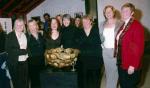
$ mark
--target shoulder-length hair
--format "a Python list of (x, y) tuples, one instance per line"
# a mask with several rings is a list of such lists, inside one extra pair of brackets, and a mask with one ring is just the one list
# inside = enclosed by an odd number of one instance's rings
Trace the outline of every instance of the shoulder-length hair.
[(22, 18), (17, 18), (14, 23), (13, 31), (14, 30), (16, 30), (16, 26), (17, 22), (23, 22), (23, 31), (25, 34), (26, 30), (26, 29), (24, 21)]

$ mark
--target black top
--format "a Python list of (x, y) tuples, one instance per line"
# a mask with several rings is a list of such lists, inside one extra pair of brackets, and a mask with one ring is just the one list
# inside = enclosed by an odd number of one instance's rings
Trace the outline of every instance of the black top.
[(54, 40), (54, 38), (53, 40), (49, 34), (46, 38), (46, 44), (45, 42), (46, 46), (46, 50), (47, 49), (57, 48), (61, 46), (61, 34), (60, 32), (58, 38)]
[(77, 28), (71, 25), (67, 27), (64, 27), (62, 30), (62, 41), (61, 42), (64, 48), (74, 48), (75, 43), (74, 42), (75, 33), (77, 29), (75, 29)]
[(39, 65), (43, 65), (44, 63), (44, 58), (45, 46), (44, 42), (45, 43), (43, 36), (39, 33), (38, 35), (38, 39), (37, 39), (32, 35), (30, 34), (27, 36), (28, 40), (28, 45), (29, 59), (28, 59), (30, 64)]
[(101, 43), (99, 35), (99, 31), (98, 27), (93, 26), (91, 30), (89, 35), (87, 36), (84, 30), (84, 29), (79, 30), (77, 34), (76, 32), (76, 40), (75, 38), (76, 46), (80, 50), (80, 54), (78, 60), (83, 65), (88, 68), (93, 68), (91, 69), (99, 68), (101, 63), (102, 63), (102, 52)]
[(5, 46), (5, 39), (6, 35), (5, 32), (0, 32), (0, 53), (4, 52)]
[(38, 37), (38, 39), (37, 39), (32, 35), (30, 34), (27, 36), (28, 40), (28, 45), (29, 55), (30, 57), (35, 56), (43, 56), (45, 51), (45, 47), (44, 44), (45, 42), (43, 37), (39, 32)]

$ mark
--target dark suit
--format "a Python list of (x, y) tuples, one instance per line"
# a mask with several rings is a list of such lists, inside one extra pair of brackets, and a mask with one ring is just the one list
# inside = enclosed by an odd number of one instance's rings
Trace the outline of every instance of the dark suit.
[(102, 62), (102, 52), (101, 43), (99, 35), (99, 31), (98, 28), (93, 26), (90, 32), (89, 36), (86, 35), (84, 31), (84, 29), (79, 30), (77, 34), (76, 33), (77, 38), (75, 38), (76, 44), (80, 51), (80, 54), (78, 60), (77, 66), (78, 70), (78, 78), (79, 88), (99, 88), (100, 86), (100, 70)]
[(10, 33), (6, 36), (6, 43), (5, 48), (6, 46), (6, 51), (8, 54), (8, 58), (7, 63), (8, 67), (12, 80), (14, 88), (28, 88), (28, 81), (27, 79), (28, 77), (27, 72), (28, 74), (28, 70), (27, 67), (28, 69), (27, 61), (23, 61), (19, 62), (18, 59), (19, 55), (25, 55), (27, 54), (27, 50), (25, 49), (20, 49), (20, 46), (15, 33), (14, 31)]
[(31, 88), (40, 88), (40, 73), (44, 66), (44, 51), (45, 53), (44, 41), (43, 37), (39, 32), (38, 37), (38, 39), (36, 39), (33, 35), (29, 35), (28, 38), (28, 43), (29, 57), (28, 61), (29, 65), (29, 75), (31, 82)]

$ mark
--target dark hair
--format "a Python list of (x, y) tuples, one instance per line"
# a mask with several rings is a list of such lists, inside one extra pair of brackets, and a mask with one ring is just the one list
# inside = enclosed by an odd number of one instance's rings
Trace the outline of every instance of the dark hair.
[(44, 13), (43, 17), (47, 16), (50, 17), (50, 16), (48, 13)]
[(36, 20), (32, 19), (27, 22), (30, 23), (35, 21), (36, 23)]
[(81, 19), (81, 16), (78, 15), (74, 18), (76, 19), (77, 18)]
[(57, 31), (60, 31), (60, 25), (59, 21), (55, 18), (51, 18), (50, 21), (50, 27), (49, 31), (51, 35), (51, 29), (52, 31), (51, 26), (52, 20), (56, 20), (58, 26)]

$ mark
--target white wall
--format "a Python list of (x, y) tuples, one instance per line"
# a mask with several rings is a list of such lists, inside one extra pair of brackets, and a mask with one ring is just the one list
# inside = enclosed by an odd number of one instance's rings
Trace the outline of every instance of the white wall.
[(98, 14), (99, 22), (103, 21), (104, 20), (103, 11), (104, 7), (107, 5), (112, 5), (117, 9), (120, 11), (121, 6), (127, 2), (130, 2), (134, 4), (136, 8), (137, 9), (141, 11), (141, 12), (137, 14), (137, 15), (141, 14), (141, 18), (140, 21), (144, 26), (146, 29), (147, 30), (150, 32), (150, 0), (97, 0), (98, 4), (97, 2), (98, 6)]
[(83, 0), (45, 0), (44, 2), (37, 7), (27, 14), (27, 19), (28, 21), (31, 17), (36, 16), (41, 16), (42, 21), (43, 19), (43, 14), (45, 13), (49, 13), (51, 17), (53, 17), (59, 14), (64, 14), (66, 13), (71, 14), (72, 17), (74, 17), (74, 13), (77, 12), (83, 12), (84, 15), (85, 13), (85, 1)]

